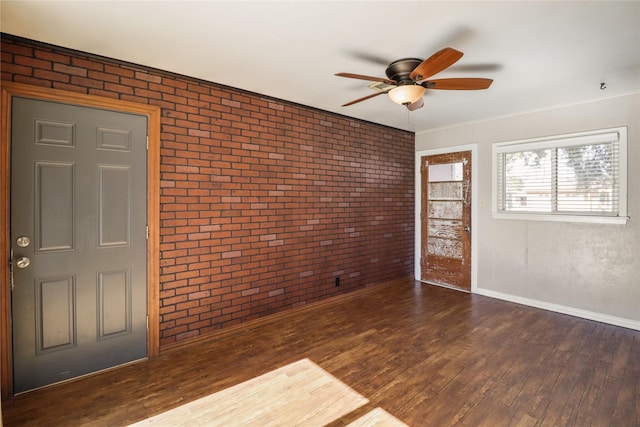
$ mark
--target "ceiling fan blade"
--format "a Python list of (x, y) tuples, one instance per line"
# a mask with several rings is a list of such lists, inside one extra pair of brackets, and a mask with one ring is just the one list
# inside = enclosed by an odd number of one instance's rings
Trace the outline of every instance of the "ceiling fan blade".
[(443, 79), (430, 80), (422, 82), (422, 86), (428, 89), (455, 90), (478, 90), (487, 89), (492, 84), (493, 80), (484, 78), (449, 78)]
[(459, 60), (463, 55), (463, 53), (452, 48), (447, 47), (437, 52), (417, 66), (410, 74), (410, 78), (413, 80), (423, 80), (436, 74), (444, 70)]
[(390, 89), (388, 90), (382, 91), (357, 99), (342, 105), (343, 107), (348, 106), (364, 101), (382, 94), (386, 94)]
[(477, 63), (475, 64), (456, 64), (449, 68), (449, 71), (462, 72), (493, 72), (502, 70), (502, 65), (495, 63)]
[(388, 84), (394, 85), (398, 83), (395, 81), (383, 78), (369, 76), (357, 74), (349, 73), (336, 73), (335, 75), (337, 76), (358, 79), (372, 81), (382, 82)]
[(423, 98), (420, 98), (419, 100), (411, 104), (407, 105), (407, 109), (410, 111), (414, 111), (424, 106), (424, 102)]
[(376, 64), (386, 66), (393, 61), (374, 54), (373, 54), (356, 50), (348, 50), (346, 53), (358, 59), (360, 59)]

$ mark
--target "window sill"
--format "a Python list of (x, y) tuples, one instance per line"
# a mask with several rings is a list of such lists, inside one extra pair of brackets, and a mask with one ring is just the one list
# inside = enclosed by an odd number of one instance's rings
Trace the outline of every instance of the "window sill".
[(566, 222), (577, 223), (609, 224), (616, 225), (626, 225), (629, 217), (625, 216), (619, 216), (615, 217), (611, 216), (569, 215), (562, 215), (526, 213), (512, 213), (492, 212), (492, 219), (499, 219), (517, 220), (540, 221)]

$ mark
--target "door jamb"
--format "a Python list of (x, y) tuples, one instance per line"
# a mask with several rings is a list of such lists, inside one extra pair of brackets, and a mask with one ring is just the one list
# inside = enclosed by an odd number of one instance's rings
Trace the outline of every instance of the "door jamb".
[(421, 276), (421, 233), (422, 223), (421, 219), (422, 199), (421, 165), (422, 157), (443, 154), (453, 153), (465, 151), (471, 151), (471, 221), (471, 293), (477, 293), (478, 244), (477, 239), (478, 213), (478, 169), (477, 165), (478, 155), (478, 143), (447, 147), (443, 148), (418, 151), (415, 154), (415, 200), (414, 204), (415, 210), (415, 236), (414, 240), (415, 244), (414, 255), (414, 276), (416, 281), (422, 281)]
[(148, 120), (147, 181), (147, 196), (148, 200), (147, 213), (148, 236), (147, 247), (147, 310), (148, 320), (147, 343), (147, 357), (152, 358), (159, 354), (159, 250), (160, 174), (160, 107), (156, 106), (43, 87), (33, 86), (19, 83), (2, 81), (1, 100), (0, 169), (0, 276), (0, 382), (2, 401), (13, 396), (12, 378), (11, 297), (9, 286), (10, 230), (9, 214), (10, 202), (11, 101), (13, 96), (71, 104), (83, 107), (98, 108), (127, 113), (132, 113), (146, 116)]

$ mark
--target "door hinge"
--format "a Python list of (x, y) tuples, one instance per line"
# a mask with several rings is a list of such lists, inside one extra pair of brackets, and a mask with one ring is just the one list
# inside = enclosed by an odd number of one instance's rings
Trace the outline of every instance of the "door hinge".
[(149, 318), (147, 314), (146, 319), (146, 328), (148, 332), (149, 329)]
[(149, 137), (147, 134), (146, 141), (146, 148), (148, 151), (149, 147)]
[(149, 237), (149, 226), (146, 226), (146, 238), (148, 241)]

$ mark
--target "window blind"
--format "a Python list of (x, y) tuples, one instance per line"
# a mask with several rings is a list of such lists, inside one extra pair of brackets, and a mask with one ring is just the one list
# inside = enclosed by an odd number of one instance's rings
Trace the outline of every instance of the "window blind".
[(620, 197), (620, 132), (603, 132), (571, 137), (552, 138), (511, 144), (501, 144), (494, 149), (496, 157), (497, 208), (499, 212), (613, 216), (619, 215)]

